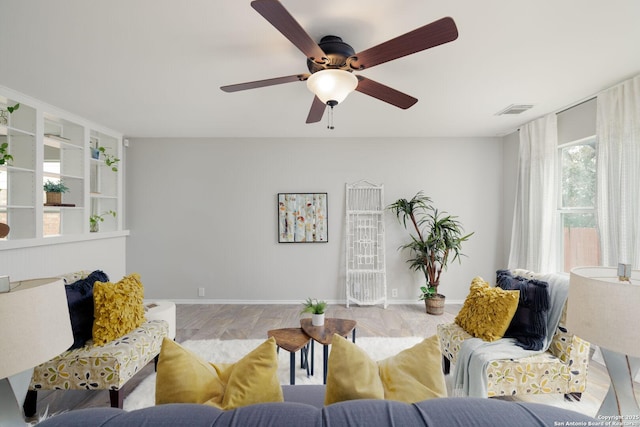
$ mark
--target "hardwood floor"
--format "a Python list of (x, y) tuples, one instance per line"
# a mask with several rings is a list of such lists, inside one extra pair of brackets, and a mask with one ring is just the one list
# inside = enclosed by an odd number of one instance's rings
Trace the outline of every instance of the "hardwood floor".
[[(299, 326), (301, 305), (197, 305), (177, 305), (176, 312), (177, 342), (195, 339), (251, 339), (266, 338), (269, 329)], [(358, 321), (357, 334), (360, 337), (386, 336), (390, 337), (413, 336), (429, 337), (435, 334), (437, 324), (452, 322), (461, 305), (447, 305), (442, 316), (426, 315), (424, 305), (413, 304), (409, 305), (390, 305), (386, 310), (380, 306), (364, 307), (329, 306), (326, 316), (350, 319)], [(49, 413), (54, 413), (81, 408), (109, 406), (109, 396), (107, 391), (70, 391), (38, 392), (38, 414), (42, 414), (48, 408)], [(590, 363), (588, 389), (592, 389), (595, 402), (604, 397), (608, 384), (608, 377), (603, 367), (597, 363)], [(140, 382), (153, 372), (153, 362), (129, 380), (123, 388), (126, 397)]]
[[(250, 339), (265, 338), (267, 330), (279, 328), (299, 326), (301, 305), (178, 305), (177, 310), (177, 334), (176, 341), (180, 342), (190, 339)], [(446, 312), (441, 316), (426, 316), (424, 305), (390, 305), (386, 310), (382, 306), (362, 307), (329, 306), (326, 316), (339, 318), (352, 319), (358, 321), (357, 332), (358, 336), (387, 336), (391, 337), (410, 336), (430, 336), (435, 334), (437, 323), (451, 323), (461, 306), (457, 305), (447, 306)]]

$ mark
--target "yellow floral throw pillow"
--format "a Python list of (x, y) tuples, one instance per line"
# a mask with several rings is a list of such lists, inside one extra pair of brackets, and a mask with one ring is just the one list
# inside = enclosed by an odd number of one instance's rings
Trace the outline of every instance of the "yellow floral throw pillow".
[(384, 399), (412, 403), (434, 398), (447, 396), (445, 381), (441, 366), (442, 355), (437, 336), (430, 337), (412, 347), (384, 360), (375, 362), (359, 347), (339, 335), (334, 335), (329, 358), (325, 398), (325, 405), (353, 399)]
[(94, 301), (94, 320), (92, 334), (94, 345), (103, 345), (128, 333), (139, 327), (144, 321), (144, 308), (143, 304), (144, 290), (138, 274), (134, 273), (114, 284), (109, 282), (95, 282), (93, 289)]
[(471, 282), (470, 291), (461, 310), (460, 310), (454, 321), (467, 332), (475, 337), (488, 341), (494, 341), (503, 337), (517, 309), (519, 300), (519, 291), (506, 291), (498, 287), (492, 287), (480, 277), (476, 277)]
[(226, 410), (258, 403), (275, 402), (283, 402), (283, 396), (277, 375), (278, 364), (275, 338), (270, 338), (237, 362), (232, 364), (209, 363), (192, 352), (169, 339), (164, 338), (157, 367), (156, 388), (156, 405), (172, 403), (190, 403), (211, 405)]

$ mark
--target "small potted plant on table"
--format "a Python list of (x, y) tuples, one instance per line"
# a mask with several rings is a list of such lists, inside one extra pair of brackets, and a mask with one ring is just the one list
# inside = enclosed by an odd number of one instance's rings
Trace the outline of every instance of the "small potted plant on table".
[(312, 326), (323, 326), (325, 319), (325, 312), (327, 305), (327, 301), (319, 301), (316, 299), (308, 298), (303, 304), (304, 308), (301, 312), (301, 314), (306, 313), (312, 313)]
[[(411, 242), (401, 246), (400, 250), (408, 249), (411, 253), (411, 258), (407, 260), (412, 270), (423, 272), (427, 285), (419, 287), (422, 293), (419, 299), (424, 300), (427, 313), (437, 315), (443, 314), (445, 297), (438, 292), (442, 270), (447, 268), (448, 264), (456, 259), (460, 262), (462, 242), (466, 241), (474, 233), (464, 234), (462, 226), (455, 216), (439, 211), (431, 205), (431, 199), (420, 192), (410, 200), (400, 199), (388, 207), (396, 216), (406, 229), (412, 227), (415, 231), (415, 235), (411, 234)], [(410, 227), (406, 224), (410, 220)]]
[(46, 204), (55, 206), (62, 204), (62, 193), (69, 191), (69, 188), (64, 184), (62, 180), (55, 182), (48, 179), (43, 186), (43, 188), (46, 193)]

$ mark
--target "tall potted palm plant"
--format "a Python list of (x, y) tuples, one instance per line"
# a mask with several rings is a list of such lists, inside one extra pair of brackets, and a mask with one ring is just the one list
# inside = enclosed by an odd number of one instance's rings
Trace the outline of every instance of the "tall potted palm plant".
[(421, 286), (421, 295), (420, 300), (424, 300), (427, 313), (437, 315), (444, 313), (444, 306), (445, 296), (438, 292), (442, 271), (447, 269), (448, 264), (456, 259), (460, 262), (462, 254), (461, 250), (462, 242), (467, 241), (473, 233), (465, 234), (462, 226), (455, 216), (450, 215), (433, 207), (431, 199), (419, 191), (411, 200), (399, 199), (388, 207), (396, 216), (406, 229), (413, 229), (415, 235), (410, 233), (411, 241), (399, 247), (399, 250), (410, 250), (411, 258), (407, 260), (412, 270), (421, 272), (425, 275), (426, 286)]

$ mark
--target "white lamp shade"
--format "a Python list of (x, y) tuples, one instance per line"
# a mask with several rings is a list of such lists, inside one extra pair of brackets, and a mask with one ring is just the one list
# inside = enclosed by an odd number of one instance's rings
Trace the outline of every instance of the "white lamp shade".
[(640, 271), (634, 270), (631, 274), (631, 283), (619, 281), (616, 268), (604, 267), (578, 267), (571, 270), (566, 323), (568, 329), (576, 335), (594, 344), (612, 351), (635, 357), (640, 357), (640, 335), (637, 328), (640, 324)]
[(307, 80), (307, 87), (312, 92), (325, 104), (329, 101), (335, 101), (339, 104), (358, 86), (358, 78), (350, 72), (337, 69), (326, 69), (313, 73)]
[(0, 366), (0, 379), (9, 377), (32, 368), (58, 355), (68, 349), (73, 342), (73, 338), (64, 283), (62, 279), (48, 278), (11, 283), (12, 291), (0, 294), (0, 352), (2, 359)]

